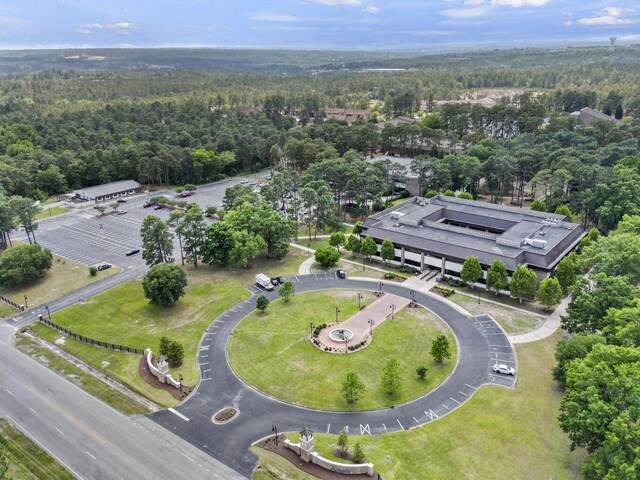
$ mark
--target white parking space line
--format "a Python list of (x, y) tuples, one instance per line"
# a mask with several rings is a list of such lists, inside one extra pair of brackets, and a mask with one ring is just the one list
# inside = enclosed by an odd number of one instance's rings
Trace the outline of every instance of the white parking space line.
[(184, 415), (172, 408), (168, 408), (168, 412), (169, 411), (185, 421), (189, 421), (190, 419)]
[(476, 388), (470, 385), (465, 383), (465, 387), (466, 386), (472, 389), (472, 390), (476, 390)]
[(452, 397), (449, 398), (457, 404), (460, 405), (461, 403)]
[(399, 420), (398, 418), (397, 421), (397, 422), (402, 429), (405, 430), (403, 426)]

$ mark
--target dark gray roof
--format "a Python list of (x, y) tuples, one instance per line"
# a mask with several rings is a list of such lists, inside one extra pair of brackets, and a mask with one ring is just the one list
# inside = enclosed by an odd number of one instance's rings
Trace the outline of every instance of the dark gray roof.
[(514, 270), (517, 264), (526, 264), (543, 269), (551, 269), (562, 257), (565, 251), (574, 247), (585, 234), (579, 225), (564, 221), (565, 216), (500, 205), (489, 204), (439, 195), (431, 199), (415, 198), (369, 217), (364, 223), (366, 235), (378, 240), (390, 239), (397, 246), (404, 246), (416, 251), (422, 251), (436, 255), (463, 260), (472, 255), (477, 256), (484, 265), (488, 266), (497, 258), (501, 258), (509, 270)]
[(92, 187), (90, 187), (83, 189), (75, 190), (74, 193), (80, 194), (94, 198), (105, 196), (140, 188), (143, 186), (140, 183), (134, 180), (122, 180)]

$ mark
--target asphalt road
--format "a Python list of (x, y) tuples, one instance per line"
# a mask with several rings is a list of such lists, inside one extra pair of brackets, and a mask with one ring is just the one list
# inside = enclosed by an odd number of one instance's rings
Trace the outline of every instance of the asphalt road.
[(7, 417), (70, 470), (78, 478), (89, 480), (106, 479), (174, 479), (178, 478), (201, 479), (234, 479), (243, 477), (144, 417), (126, 417), (12, 347), (13, 328), (6, 324), (0, 324), (0, 414)]
[[(452, 330), (458, 342), (458, 361), (453, 373), (439, 387), (420, 398), (406, 404), (382, 410), (350, 413), (313, 410), (281, 402), (261, 394), (240, 380), (228, 365), (227, 342), (233, 330), (255, 307), (255, 295), (224, 313), (207, 329), (199, 350), (201, 381), (195, 394), (173, 412), (167, 410), (151, 414), (152, 419), (249, 478), (257, 459), (246, 450), (257, 439), (271, 434), (272, 426), (276, 425), (280, 431), (301, 430), (304, 426), (319, 432), (336, 434), (346, 426), (352, 435), (373, 434), (405, 430), (428, 423), (452, 412), (469, 399), (482, 385), (496, 384), (511, 388), (515, 386), (515, 378), (493, 374), (491, 367), (496, 361), (515, 366), (515, 353), (502, 329), (488, 317), (466, 317), (457, 310), (436, 297), (418, 292), (415, 300), (442, 318)], [(292, 276), (297, 292), (337, 288), (379, 290), (379, 282), (336, 278), (334, 273)], [(216, 412), (227, 406), (234, 406), (240, 410), (239, 416), (225, 425), (215, 425), (210, 420)], [(411, 290), (399, 284), (385, 282), (382, 291), (409, 298)], [(272, 300), (279, 294), (275, 291), (267, 294)], [(257, 294), (258, 288), (253, 286), (253, 292)]]

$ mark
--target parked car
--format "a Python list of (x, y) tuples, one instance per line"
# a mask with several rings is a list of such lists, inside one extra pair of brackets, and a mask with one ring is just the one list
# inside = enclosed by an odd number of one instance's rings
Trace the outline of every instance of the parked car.
[(125, 203), (128, 201), (125, 199), (119, 199), (118, 198), (117, 203)]
[(161, 205), (156, 205), (154, 208), (154, 210), (159, 210), (163, 208), (163, 206)]
[(181, 197), (184, 198), (189, 197), (193, 195), (193, 193), (189, 191), (185, 191), (180, 194)]
[(127, 251), (125, 255), (127, 256), (131, 256), (139, 253), (141, 251), (138, 249), (132, 249), (128, 251)]
[(512, 376), (515, 375), (515, 369), (512, 367), (508, 366), (504, 364), (500, 364), (496, 363), (492, 368), (493, 368), (494, 373), (498, 373)]
[(154, 205), (152, 202), (148, 202), (144, 204), (143, 203), (143, 208), (148, 208)]
[(127, 214), (127, 210), (118, 210), (117, 213), (118, 215), (122, 215)]
[(278, 281), (279, 284), (283, 284), (285, 282), (285, 278), (283, 276), (280, 276), (276, 277)]
[(103, 271), (108, 269), (111, 268), (112, 265), (108, 263), (104, 263), (102, 264), (101, 264), (96, 267), (98, 271)]
[(240, 183), (243, 185), (245, 185), (249, 183), (249, 181), (247, 180), (242, 180)]
[(342, 269), (338, 269), (336, 272), (338, 278), (342, 279), (346, 278), (346, 272)]
[(278, 286), (279, 284), (278, 280), (276, 279), (278, 278), (271, 278), (270, 280), (272, 285), (274, 286)]

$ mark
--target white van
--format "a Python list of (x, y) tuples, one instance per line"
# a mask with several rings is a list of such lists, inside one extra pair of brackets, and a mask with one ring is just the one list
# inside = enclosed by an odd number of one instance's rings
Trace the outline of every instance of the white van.
[(255, 275), (255, 280), (256, 284), (268, 291), (270, 291), (274, 290), (274, 286), (272, 285), (270, 277), (262, 273)]

